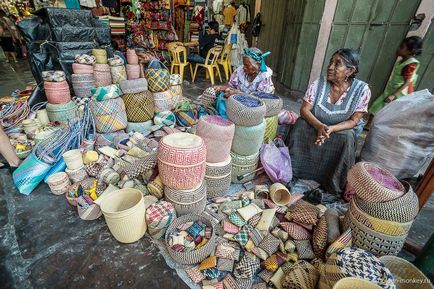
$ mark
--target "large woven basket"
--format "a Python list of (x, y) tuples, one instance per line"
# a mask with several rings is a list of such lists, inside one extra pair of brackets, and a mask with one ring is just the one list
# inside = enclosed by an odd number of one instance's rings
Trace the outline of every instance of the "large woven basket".
[(404, 186), (389, 172), (373, 163), (365, 162), (359, 162), (350, 169), (348, 173), (348, 183), (358, 197), (367, 202), (387, 202), (399, 198), (404, 194), (405, 190)]
[(58, 82), (46, 82), (45, 80), (44, 85), (44, 89), (48, 102), (52, 104), (62, 104), (67, 103), (72, 100), (71, 99), (69, 87), (68, 83), (66, 81)]
[(93, 66), (94, 65), (89, 64), (73, 63), (72, 65), (72, 69), (74, 74), (93, 74), (94, 71)]
[(229, 157), (230, 153), (231, 145), (233, 140), (235, 129), (235, 125), (231, 122), (219, 116), (213, 115), (208, 115), (201, 118), (200, 119), (196, 128), (196, 134), (201, 137), (204, 141), (206, 145), (207, 153), (207, 162), (213, 163), (217, 163), (225, 161)]
[(399, 236), (391, 236), (377, 232), (369, 228), (355, 218), (350, 209), (345, 216), (344, 221), (344, 229), (350, 228), (352, 233), (352, 242), (353, 246), (363, 249), (370, 252), (376, 256), (391, 255), (397, 255), (401, 250), (404, 244), (407, 234)]
[(127, 64), (126, 67), (126, 71), (128, 80), (132, 80), (140, 78), (140, 70), (141, 68), (139, 64)]
[(204, 246), (199, 249), (188, 252), (177, 252), (170, 248), (170, 246), (167, 246), (168, 253), (177, 263), (186, 265), (195, 264), (201, 262), (211, 255), (216, 245), (216, 240), (215, 227), (211, 220), (203, 215), (193, 214), (189, 214), (180, 217), (174, 220), (170, 225), (166, 232), (165, 240), (167, 245), (170, 234), (176, 232), (178, 227), (181, 225), (189, 222), (200, 221), (208, 226), (212, 228), (212, 234), (210, 239)]
[(95, 64), (94, 67), (94, 72), (95, 86), (98, 87), (103, 86), (107, 86), (112, 84), (112, 80), (111, 76), (110, 67), (108, 64)]
[(352, 277), (347, 277), (338, 281), (333, 287), (333, 289), (381, 289), (383, 288), (374, 283), (363, 279)]
[(383, 256), (379, 258), (391, 272), (395, 279), (396, 289), (434, 289), (434, 287), (429, 279), (415, 266), (411, 263), (401, 258), (393, 256)]
[(266, 125), (265, 129), (263, 142), (265, 143), (269, 143), (273, 141), (276, 137), (278, 128), (278, 117), (276, 114), (275, 116), (267, 117), (265, 119)]
[(122, 96), (126, 109), (127, 118), (129, 122), (145, 122), (152, 119), (154, 116), (154, 103), (152, 93), (148, 91), (142, 91), (144, 92), (129, 94), (125, 94)]
[(145, 71), (145, 76), (148, 82), (150, 92), (163, 92), (169, 90), (170, 86), (170, 74), (168, 70), (162, 66), (160, 67), (162, 68), (147, 68)]
[(235, 132), (232, 144), (231, 151), (237, 154), (247, 156), (254, 154), (258, 152), (261, 146), (263, 140), (265, 129), (265, 121), (262, 121), (259, 125), (247, 127), (243, 126), (235, 126)]
[(244, 126), (253, 126), (258, 125), (262, 122), (266, 112), (266, 108), (264, 102), (259, 99), (249, 95), (243, 94), (236, 94), (227, 99), (227, 114), (229, 119), (237, 125)]
[(127, 49), (127, 51), (126, 55), (128, 64), (138, 64), (139, 62), (138, 56), (137, 55), (134, 49)]
[(125, 106), (124, 101), (120, 98), (115, 98), (102, 101), (91, 100), (90, 107), (95, 121), (95, 125), (98, 133), (109, 133), (118, 131), (126, 128), (128, 123), (127, 118)]
[(179, 216), (193, 213), (200, 214), (204, 210), (206, 205), (207, 187), (205, 182), (202, 182), (199, 186), (191, 190), (178, 190), (167, 187), (167, 185), (164, 189), (165, 199), (170, 202), (174, 205), (178, 217)]
[(186, 133), (175, 133), (165, 136), (160, 140), (158, 150), (158, 167), (163, 184), (174, 189), (183, 190), (193, 189), (203, 181), (205, 173), (206, 163), (206, 149), (204, 141), (198, 136)]
[(91, 94), (91, 89), (95, 86), (95, 82), (93, 73), (91, 74), (72, 74), (72, 84), (75, 96), (79, 97), (80, 98), (85, 98), (90, 96)]
[(404, 223), (409, 222), (415, 219), (419, 211), (419, 205), (418, 198), (411, 187), (407, 182), (403, 182), (406, 192), (404, 195), (398, 198), (391, 201), (383, 202), (367, 202), (355, 195), (355, 202), (360, 209), (366, 213), (374, 217), (381, 219)]
[(159, 92), (155, 92), (153, 93), (155, 112), (171, 111), (170, 110), (172, 109), (173, 105), (173, 95), (171, 90), (166, 90), (168, 91)]
[(122, 65), (118, 66), (110, 66), (112, 79), (113, 84), (117, 84), (124, 80), (127, 80), (127, 76), (125, 68), (125, 66)]
[(145, 78), (139, 78), (137, 79), (129, 80), (125, 80), (120, 82), (120, 87), (123, 93), (126, 94), (137, 93), (142, 92), (147, 90), (148, 86), (147, 82)]
[(77, 109), (75, 103), (71, 101), (65, 104), (52, 104), (48, 103), (46, 107), (47, 113), (50, 121), (53, 121), (66, 122), (71, 119), (75, 118), (77, 115)]
[(268, 117), (274, 116), (278, 115), (283, 106), (283, 100), (279, 97), (269, 93), (261, 92), (256, 92), (252, 94), (263, 101), (266, 107), (266, 112), (265, 116)]
[(207, 186), (207, 196), (212, 198), (216, 197), (223, 196), (225, 192), (229, 189), (231, 181), (232, 164), (232, 160), (230, 156), (227, 160), (219, 163), (206, 163), (206, 168), (205, 179)]
[[(255, 175), (253, 171), (257, 168), (259, 160), (259, 152), (256, 153), (249, 156), (242, 156), (232, 152), (230, 154), (232, 158), (232, 163), (231, 182), (239, 184), (247, 182), (254, 179)], [(237, 177), (248, 173), (252, 173), (240, 180)]]

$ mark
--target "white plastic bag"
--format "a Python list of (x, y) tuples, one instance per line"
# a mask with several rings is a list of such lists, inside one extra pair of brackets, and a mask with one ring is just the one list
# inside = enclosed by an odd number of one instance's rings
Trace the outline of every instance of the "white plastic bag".
[(402, 97), (394, 101), (387, 105), (376, 114), (373, 124), (361, 152), (361, 156), (362, 160), (376, 163), (388, 170), (399, 179), (410, 177), (414, 176), (421, 169), (427, 158), (434, 150), (434, 96), (427, 90), (422, 90)]

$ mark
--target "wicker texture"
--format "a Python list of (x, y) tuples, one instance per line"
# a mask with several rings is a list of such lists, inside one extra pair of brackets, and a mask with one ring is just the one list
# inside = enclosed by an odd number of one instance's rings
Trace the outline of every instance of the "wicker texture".
[(99, 218), (102, 214), (102, 212), (99, 205), (95, 204), (93, 204), (86, 208), (84, 208), (78, 204), (77, 207), (77, 211), (79, 216), (82, 220), (86, 220), (90, 221), (91, 220), (95, 220)]
[(265, 143), (269, 143), (273, 141), (276, 137), (277, 136), (278, 124), (278, 119), (277, 114), (276, 116), (266, 117), (265, 120), (266, 123), (265, 130), (263, 138), (263, 142)]
[(52, 104), (48, 103), (46, 107), (47, 113), (50, 121), (54, 121), (65, 122), (74, 118), (77, 116), (77, 109), (75, 103), (71, 101), (65, 104)]
[(282, 283), (282, 289), (299, 289), (301, 288), (306, 289), (315, 289), (317, 284), (319, 280), (320, 274), (318, 270), (312, 265), (305, 261), (301, 260), (296, 263), (290, 268), (289, 272), (287, 272), (285, 277)]
[(229, 156), (232, 142), (234, 135), (235, 129), (235, 125), (231, 122), (219, 116), (212, 115), (208, 115), (201, 118), (198, 123), (196, 129), (196, 134), (201, 137), (204, 141), (206, 145), (207, 151), (207, 162), (213, 163), (217, 163), (225, 161)]
[(292, 239), (297, 240), (307, 240), (311, 239), (311, 234), (303, 227), (295, 223), (283, 222), (280, 225), (289, 235)]
[(237, 125), (244, 126), (253, 126), (258, 125), (262, 122), (266, 112), (266, 108), (264, 103), (260, 100), (254, 97), (248, 95), (240, 94), (236, 94), (227, 99), (227, 114), (229, 119)]
[(148, 86), (147, 82), (145, 78), (139, 78), (137, 79), (129, 80), (125, 80), (120, 82), (120, 87), (123, 93), (126, 94), (138, 93), (142, 92), (147, 91)]
[[(249, 156), (242, 156), (232, 152), (230, 153), (232, 160), (232, 164), (231, 183), (244, 183), (254, 179), (255, 175), (253, 171), (257, 168), (259, 160), (259, 152)], [(253, 173), (245, 177), (239, 181), (237, 177), (248, 173)]]
[(139, 62), (138, 56), (137, 55), (135, 49), (127, 49), (126, 55), (127, 59), (127, 62), (130, 64), (138, 64)]
[[(175, 189), (187, 190), (192, 189), (198, 185), (204, 180), (206, 165), (205, 161), (206, 157), (206, 148), (204, 142), (200, 137), (186, 133), (175, 133), (163, 137), (160, 141), (158, 149), (158, 165), (161, 179), (165, 185)], [(182, 147), (177, 144), (181, 142), (186, 143), (186, 146)]]
[(146, 220), (148, 227), (148, 231), (150, 235), (153, 239), (159, 239), (165, 236), (167, 228), (169, 227), (172, 222), (176, 217), (176, 213), (174, 208), (172, 204), (168, 202), (164, 201), (159, 201), (161, 202), (150, 204), (146, 210)]
[(191, 190), (178, 190), (172, 189), (166, 186), (164, 190), (164, 193), (167, 201), (171, 202), (174, 206), (178, 216), (194, 213), (199, 214), (204, 210), (206, 205), (207, 187), (205, 182), (202, 182), (198, 187)]
[(93, 72), (90, 74), (72, 74), (71, 79), (72, 77), (72, 84), (75, 96), (79, 98), (86, 98), (90, 96), (91, 94), (91, 90), (95, 85), (94, 77)]
[(173, 95), (170, 89), (165, 91), (161, 92), (154, 92), (153, 94), (155, 110), (157, 112), (169, 111), (172, 109), (173, 103), (172, 99)]
[(110, 68), (108, 64), (95, 64), (94, 67), (94, 72), (95, 86), (98, 87), (103, 86), (107, 86), (112, 84), (112, 80), (110, 70)]
[(126, 71), (128, 80), (132, 80), (140, 78), (140, 70), (141, 68), (139, 64), (127, 64), (126, 67)]
[(71, 97), (68, 83), (65, 81), (61, 81), (63, 82), (44, 82), (44, 89), (48, 102), (52, 104), (63, 104), (67, 103), (71, 101)]
[(127, 76), (125, 68), (125, 66), (121, 65), (119, 66), (112, 66), (110, 67), (112, 79), (113, 84), (119, 84), (121, 81), (126, 80), (127, 80)]
[(372, 282), (362, 279), (354, 277), (347, 277), (338, 281), (333, 287), (333, 289), (380, 289), (383, 288), (379, 286)]
[(130, 122), (145, 122), (152, 119), (154, 116), (154, 104), (152, 94), (148, 91), (142, 91), (144, 92), (129, 94), (123, 94), (122, 98), (124, 102), (126, 110), (127, 120)]
[(314, 228), (312, 238), (312, 248), (314, 253), (317, 258), (323, 259), (325, 255), (325, 252), (327, 248), (327, 243), (328, 229), (326, 216), (322, 216), (319, 221), (316, 227)]
[(266, 107), (266, 112), (265, 117), (277, 116), (281, 110), (283, 106), (283, 100), (279, 97), (269, 93), (261, 92), (254, 92), (253, 95), (263, 101)]
[(367, 202), (385, 202), (397, 199), (403, 195), (405, 191), (404, 187), (391, 173), (372, 163), (364, 162), (359, 162), (350, 169), (348, 173), (348, 182), (358, 197)]
[(127, 118), (125, 104), (121, 98), (116, 98), (114, 99), (109, 99), (102, 101), (98, 101), (92, 100), (90, 103), (90, 107), (95, 121), (95, 125), (98, 133), (109, 133), (118, 131), (126, 128), (128, 123)]
[(163, 92), (169, 90), (170, 86), (170, 75), (168, 70), (166, 69), (161, 68), (157, 69), (153, 68), (149, 68), (145, 70), (145, 76), (148, 82), (150, 92)]
[(73, 63), (72, 65), (72, 69), (74, 74), (93, 74), (94, 70), (93, 66), (90, 64)]
[(258, 152), (260, 148), (262, 143), (265, 130), (265, 120), (258, 125), (247, 127), (237, 125), (235, 128), (235, 132), (232, 144), (231, 151), (237, 154), (246, 156), (254, 154)]
[(231, 175), (232, 167), (231, 156), (225, 161), (220, 163), (206, 163), (205, 179), (207, 186), (207, 195), (212, 198), (224, 195), (225, 192), (229, 189), (231, 181)]
[(168, 253), (177, 263), (184, 264), (195, 264), (201, 262), (207, 258), (211, 254), (214, 249), (216, 245), (216, 240), (215, 229), (214, 225), (211, 220), (206, 217), (202, 215), (193, 214), (189, 214), (180, 217), (176, 219), (171, 223), (166, 232), (166, 243), (168, 243), (168, 239), (171, 234), (177, 232), (177, 227), (188, 222), (200, 221), (208, 226), (212, 228), (212, 232), (211, 237), (206, 244), (199, 249), (188, 252), (177, 252), (171, 249), (170, 246), (167, 246)]
[(92, 49), (92, 53), (94, 57), (95, 55), (96, 63), (99, 64), (107, 64), (107, 51), (104, 49)]
[(63, 172), (53, 173), (47, 180), (47, 183), (50, 188), (51, 192), (56, 195), (60, 195), (66, 193), (71, 184), (67, 174)]

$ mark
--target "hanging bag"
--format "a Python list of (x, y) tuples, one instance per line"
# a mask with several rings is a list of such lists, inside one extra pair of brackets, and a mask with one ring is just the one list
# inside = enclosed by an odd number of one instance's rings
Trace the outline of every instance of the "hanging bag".
[(148, 82), (148, 87), (151, 92), (163, 92), (169, 90), (170, 86), (170, 75), (169, 71), (165, 65), (157, 59), (153, 59), (149, 64), (147, 69), (145, 71), (145, 76)]

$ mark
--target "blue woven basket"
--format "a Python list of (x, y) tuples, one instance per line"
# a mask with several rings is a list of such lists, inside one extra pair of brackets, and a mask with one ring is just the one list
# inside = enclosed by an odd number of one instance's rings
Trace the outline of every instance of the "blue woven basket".
[(232, 144), (231, 150), (235, 153), (240, 155), (247, 156), (254, 154), (258, 152), (261, 146), (263, 140), (265, 129), (265, 121), (264, 121), (258, 125), (249, 127), (243, 126), (235, 126), (235, 132)]

